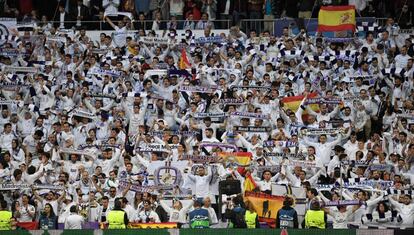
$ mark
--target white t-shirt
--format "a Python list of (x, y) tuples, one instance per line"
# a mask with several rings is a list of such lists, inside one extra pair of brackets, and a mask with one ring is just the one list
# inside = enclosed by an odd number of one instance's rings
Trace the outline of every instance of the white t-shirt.
[(126, 27), (120, 28), (117, 25), (115, 28), (115, 32), (113, 34), (113, 40), (114, 44), (118, 47), (122, 47), (126, 45), (127, 30)]
[(29, 214), (29, 212), (34, 213), (35, 211), (35, 207), (32, 205), (28, 204), (27, 207), (22, 205), (19, 210), (20, 216), (17, 220), (19, 221), (17, 222), (32, 222), (33, 220), (33, 219)]
[(84, 218), (81, 216), (77, 214), (71, 214), (66, 218), (64, 228), (67, 229), (82, 229), (82, 223), (84, 222)]

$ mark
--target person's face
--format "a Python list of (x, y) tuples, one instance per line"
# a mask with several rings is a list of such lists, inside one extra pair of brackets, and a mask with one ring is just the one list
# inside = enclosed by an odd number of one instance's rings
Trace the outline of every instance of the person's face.
[(126, 170), (129, 172), (133, 171), (132, 170), (132, 165), (131, 164), (127, 164), (126, 166)]
[(22, 202), (23, 204), (27, 204), (29, 201), (28, 197), (26, 196), (22, 196)]
[(263, 175), (264, 180), (270, 180), (271, 178), (272, 177), (270, 172), (265, 172)]
[(115, 188), (111, 188), (110, 191), (110, 195), (111, 197), (115, 197), (116, 195), (116, 189)]
[(182, 207), (180, 201), (176, 200), (175, 199), (173, 206), (174, 208), (180, 210)]
[(147, 211), (151, 210), (151, 206), (150, 202), (144, 202), (144, 210)]
[(44, 209), (46, 213), (50, 213), (51, 211), (51, 207), (48, 205), (46, 205)]
[(325, 143), (327, 141), (327, 137), (325, 136), (320, 136), (320, 141), (321, 143)]
[(203, 167), (199, 167), (197, 170), (198, 175), (200, 176), (204, 176), (205, 172), (205, 169)]
[(53, 200), (54, 195), (53, 194), (49, 192), (46, 197), (46, 198), (48, 201)]
[(411, 199), (407, 196), (406, 195), (402, 197), (402, 201), (405, 205), (409, 205), (411, 203)]
[(380, 211), (378, 212), (384, 213), (385, 212), (385, 208), (384, 204), (380, 203), (382, 204), (379, 204), (378, 210)]
[(306, 176), (304, 172), (302, 170), (299, 174), (299, 176), (301, 180), (305, 180), (306, 178)]
[(12, 130), (12, 129), (11, 125), (7, 125), (4, 130), (6, 133), (10, 133)]
[(208, 197), (204, 199), (204, 205), (206, 208), (210, 207), (211, 203), (211, 199)]
[(365, 90), (361, 90), (360, 93), (361, 98), (366, 98), (367, 96), (367, 92)]
[(108, 208), (109, 202), (109, 200), (105, 199), (103, 200), (102, 201), (102, 205), (104, 208)]

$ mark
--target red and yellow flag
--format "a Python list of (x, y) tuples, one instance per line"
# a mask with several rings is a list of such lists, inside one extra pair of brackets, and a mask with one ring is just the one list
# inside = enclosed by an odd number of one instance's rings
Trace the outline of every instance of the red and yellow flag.
[(244, 195), (244, 200), (246, 201), (250, 201), (253, 206), (254, 209), (260, 218), (271, 219), (276, 219), (278, 210), (282, 208), (283, 206), (284, 197), (282, 196), (278, 196), (270, 195), (262, 193), (258, 193), (248, 192), (246, 191)]
[(343, 31), (350, 30), (354, 32), (356, 23), (355, 18), (355, 6), (351, 5), (347, 6), (322, 6), (319, 12), (318, 19), (318, 27), (317, 32), (326, 32)]
[(247, 192), (254, 191), (252, 190), (256, 189), (257, 185), (255, 181), (251, 175), (250, 173), (246, 178), (244, 182), (244, 190)]
[[(304, 98), (303, 94), (299, 96), (295, 96), (285, 97), (282, 99), (282, 103), (284, 104), (284, 108), (285, 110), (289, 109), (294, 112), (296, 112), (299, 108), (300, 103), (301, 103)], [(319, 111), (319, 106), (316, 104), (311, 104), (310, 107), (315, 111)], [(319, 93), (313, 92), (315, 93), (311, 93), (306, 97), (311, 98), (316, 98), (318, 94)], [(303, 112), (306, 114), (306, 111)]]
[(252, 153), (250, 152), (219, 152), (218, 155), (220, 157), (226, 162), (235, 162), (239, 164), (237, 165), (243, 166), (247, 166), (250, 164), (252, 157)]
[(181, 56), (179, 62), (179, 69), (186, 69), (191, 67), (191, 65), (187, 57), (186, 51), (184, 47), (181, 51)]

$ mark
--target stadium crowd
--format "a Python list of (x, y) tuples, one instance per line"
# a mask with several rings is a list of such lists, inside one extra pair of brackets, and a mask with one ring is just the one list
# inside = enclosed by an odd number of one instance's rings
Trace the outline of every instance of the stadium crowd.
[(109, 25), (104, 22), (103, 18), (105, 14), (120, 12), (130, 12), (136, 20), (130, 25), (134, 30), (167, 29), (204, 29), (208, 23), (217, 28), (225, 29), (232, 25), (238, 25), (242, 19), (257, 20), (269, 20), (263, 24), (246, 25), (246, 27), (253, 27), (271, 31), (272, 25), (271, 20), (279, 18), (317, 18), (318, 9), (324, 5), (355, 5), (359, 16), (380, 18), (389, 17), (395, 18), (401, 28), (409, 28), (414, 21), (414, 2), (405, 0), (396, 0), (392, 1), (382, 0), (252, 0), (237, 0), (24, 0), (20, 1), (10, 0), (1, 0), (0, 5), (0, 16), (17, 18), (19, 22), (30, 23), (38, 23), (42, 25), (52, 25), (56, 27), (71, 27), (87, 29), (110, 29)]
[[(252, 228), (259, 227), (258, 214), (251, 202), (245, 202), (242, 193), (227, 200), (219, 207), (219, 181), (239, 180), (243, 192), (248, 191), (275, 194), (273, 185), (287, 185), (293, 188), (303, 188), (306, 193), (303, 224), (299, 218), (294, 195), (287, 195), (276, 217), (276, 227), (339, 228), (368, 226), (414, 228), (414, 205), (412, 199), (412, 188), (414, 181), (414, 82), (413, 77), (414, 35), (400, 34), (392, 17), (377, 31), (365, 33), (364, 37), (341, 41), (310, 35), (302, 29), (296, 34), (286, 27), (279, 38), (266, 31), (244, 33), (237, 26), (231, 27), (228, 34), (212, 35), (212, 24), (204, 29), (204, 37), (194, 38), (188, 30), (184, 39), (178, 42), (174, 28), (164, 35), (168, 43), (154, 40), (162, 37), (153, 31), (141, 30), (132, 36), (127, 35), (130, 24), (127, 19), (117, 21), (103, 17), (114, 32), (110, 35), (101, 32), (100, 41), (92, 41), (84, 29), (73, 31), (40, 23), (38, 28), (20, 38), (6, 37), (1, 48), (0, 182), (0, 229), (8, 229), (3, 216), (13, 217), (17, 222), (38, 221), (41, 229), (55, 229), (61, 222), (67, 228), (81, 228), (81, 223), (115, 221), (147, 223), (175, 222), (182, 226), (201, 228), (226, 225)], [(247, 167), (236, 159), (241, 152), (252, 153)], [(166, 167), (162, 173), (148, 170), (160, 162)], [(126, 212), (109, 215), (112, 210)], [(224, 157), (230, 152), (237, 157)]]

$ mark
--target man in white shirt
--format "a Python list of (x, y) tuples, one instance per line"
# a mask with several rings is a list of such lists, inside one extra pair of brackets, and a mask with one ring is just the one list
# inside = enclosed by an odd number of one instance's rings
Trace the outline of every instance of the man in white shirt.
[(407, 48), (406, 46), (402, 46), (400, 50), (400, 54), (395, 57), (395, 67), (398, 68), (405, 68), (407, 65), (408, 61), (411, 57), (408, 55), (407, 54)]
[(118, 8), (120, 4), (120, 0), (103, 0), (102, 5), (105, 10), (105, 15), (108, 14), (113, 14), (118, 12)]
[(193, 194), (195, 194), (196, 198), (201, 201), (202, 200), (206, 197), (210, 196), (209, 186), (211, 179), (212, 175), (211, 171), (208, 171), (206, 175), (205, 173), (205, 169), (202, 165), (197, 168), (197, 175), (188, 174), (188, 179), (194, 183), (194, 189)]
[(115, 31), (113, 34), (113, 43), (115, 44), (114, 46), (118, 47), (122, 47), (126, 45), (127, 31), (127, 29), (122, 20), (118, 21), (118, 26), (117, 26), (107, 17), (105, 17), (106, 20), (111, 26)]
[(16, 138), (14, 134), (12, 132), (12, 126), (10, 123), (6, 123), (5, 125), (4, 123), (4, 130), (3, 134), (0, 135), (0, 146), (2, 150), (7, 150), (11, 151), (12, 147), (12, 140)]
[(84, 218), (78, 214), (76, 205), (74, 205), (70, 207), (70, 212), (71, 214), (66, 218), (64, 228), (67, 229), (82, 229), (82, 223), (84, 222)]

